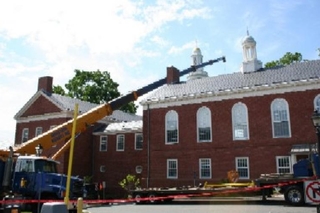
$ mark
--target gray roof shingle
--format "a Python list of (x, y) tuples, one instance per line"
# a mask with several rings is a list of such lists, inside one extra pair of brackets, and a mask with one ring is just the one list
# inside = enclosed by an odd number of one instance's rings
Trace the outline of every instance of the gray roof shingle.
[[(87, 112), (95, 107), (99, 106), (99, 104), (90, 103), (90, 102), (83, 101), (69, 97), (56, 94), (46, 94), (49, 99), (56, 104), (66, 111), (73, 110), (76, 103), (78, 103), (79, 113), (83, 113)], [(114, 110), (112, 114), (108, 116), (107, 115), (108, 120), (119, 121), (138, 121), (142, 119), (142, 116), (137, 115), (124, 112), (120, 110)]]
[(257, 86), (278, 84), (285, 82), (289, 83), (295, 81), (316, 79), (320, 79), (320, 60), (314, 60), (305, 62), (297, 63), (291, 65), (259, 70), (254, 72), (244, 73), (239, 72), (231, 74), (227, 74), (199, 79), (189, 81), (178, 84), (165, 85), (147, 96), (148, 97), (141, 102), (142, 103), (151, 99), (163, 99), (171, 97), (182, 97), (187, 95), (208, 92), (218, 93), (220, 91), (233, 90), (256, 87)]

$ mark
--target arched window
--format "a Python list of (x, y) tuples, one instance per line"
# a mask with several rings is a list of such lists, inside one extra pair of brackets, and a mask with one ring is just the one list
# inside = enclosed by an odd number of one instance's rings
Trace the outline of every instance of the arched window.
[(198, 142), (210, 142), (212, 141), (211, 134), (212, 136), (211, 119), (211, 112), (209, 108), (205, 107), (202, 107), (198, 109), (197, 114), (197, 136)]
[(316, 111), (320, 112), (320, 94), (319, 94), (315, 97), (314, 102), (314, 110), (318, 110)]
[(239, 103), (234, 104), (233, 108), (232, 109), (232, 116), (233, 136), (233, 140), (248, 140), (249, 138), (249, 133), (248, 116), (248, 112), (247, 108), (245, 104), (239, 102)]
[(176, 111), (172, 110), (168, 112), (167, 113), (165, 117), (165, 122), (166, 140), (166, 144), (177, 143), (178, 143), (178, 115)]
[(288, 104), (286, 100), (282, 99), (275, 99), (271, 104), (272, 122), (273, 136), (274, 138), (285, 137), (291, 137), (290, 124), (290, 118)]

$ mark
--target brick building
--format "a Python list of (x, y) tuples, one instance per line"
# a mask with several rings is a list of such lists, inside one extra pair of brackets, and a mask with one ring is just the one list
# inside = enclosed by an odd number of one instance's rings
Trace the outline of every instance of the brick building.
[[(239, 72), (211, 77), (202, 68), (190, 74), (186, 82), (182, 82), (177, 78), (173, 81), (178, 83), (164, 86), (154, 92), (140, 104), (144, 106), (143, 120), (144, 144), (150, 150), (145, 167), (151, 169), (143, 171), (142, 176), (147, 178), (147, 185), (151, 187), (160, 186), (176, 186), (191, 185), (206, 182), (217, 182), (227, 177), (227, 172), (231, 170), (238, 170), (241, 181), (249, 181), (265, 173), (292, 173), (294, 163), (303, 158), (307, 158), (312, 146), (317, 142), (314, 128), (311, 119), (314, 109), (320, 108), (320, 60), (309, 61), (267, 69), (262, 68), (262, 62), (257, 59), (256, 43), (252, 36), (248, 35), (242, 42), (243, 50), (243, 63)], [(200, 49), (196, 48), (191, 56), (193, 65), (202, 63), (202, 55)]]
[[(17, 146), (51, 129), (56, 126), (73, 119), (75, 103), (77, 103), (79, 107), (79, 114), (82, 114), (99, 105), (52, 93), (52, 86), (53, 78), (49, 76), (44, 77), (40, 77), (38, 83), (38, 89), (34, 95), (30, 99), (19, 111), (15, 116), (16, 122), (15, 145)], [(88, 126), (86, 130), (77, 135), (74, 150), (74, 158), (72, 172), (73, 175), (78, 175), (81, 177), (90, 176), (94, 173), (95, 163), (93, 160), (96, 146), (99, 151), (100, 141), (96, 144), (94, 143), (95, 133), (101, 129), (115, 122), (128, 122), (141, 121), (141, 116), (129, 114), (118, 110), (115, 110), (112, 114), (99, 121), (92, 126)], [(58, 171), (66, 174), (68, 169), (69, 150), (64, 152), (57, 158), (60, 163)], [(48, 150), (44, 150), (43, 155), (50, 157), (57, 153), (63, 145), (63, 143), (59, 144), (52, 144), (52, 148)], [(39, 140), (40, 144), (46, 142)], [(36, 154), (35, 153), (25, 153), (28, 154)], [(137, 130), (141, 132), (141, 128)]]
[[(243, 63), (239, 72), (211, 77), (201, 68), (189, 75), (186, 82), (182, 82), (175, 68), (167, 68), (167, 78), (170, 82), (152, 93), (141, 103), (143, 107), (143, 117), (126, 114), (118, 111), (100, 121), (77, 138), (73, 173), (82, 176), (92, 176), (95, 182), (106, 182), (106, 190), (111, 194), (120, 193), (118, 182), (128, 174), (137, 174), (141, 179), (142, 187), (197, 185), (206, 181), (217, 182), (226, 178), (228, 170), (238, 170), (241, 181), (248, 181), (258, 177), (264, 173), (291, 173), (293, 164), (300, 159), (307, 157), (317, 139), (311, 120), (311, 116), (315, 108), (320, 108), (320, 60), (309, 61), (268, 69), (262, 68), (262, 62), (257, 59), (256, 42), (251, 36), (247, 35), (243, 42)], [(46, 131), (53, 125), (57, 125), (71, 118), (74, 104), (76, 100), (52, 94), (52, 79), (47, 77), (39, 79), (39, 90), (17, 114), (16, 144), (20, 144), (26, 134), (25, 129), (29, 129), (28, 138), (32, 138), (38, 127), (42, 127), (42, 131)], [(199, 48), (195, 48), (191, 57), (193, 65), (202, 64), (203, 57)], [(96, 105), (79, 101), (80, 111), (86, 112)], [(62, 165), (61, 171), (66, 171), (67, 152), (61, 157)], [(54, 153), (58, 147), (47, 151), (48, 155)]]

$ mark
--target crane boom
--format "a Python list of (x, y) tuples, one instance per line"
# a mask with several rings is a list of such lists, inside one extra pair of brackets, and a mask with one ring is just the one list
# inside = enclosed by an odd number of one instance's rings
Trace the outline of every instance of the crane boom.
[[(161, 79), (139, 89), (114, 99), (108, 103), (102, 104), (82, 114), (77, 117), (77, 123), (76, 134), (77, 134), (86, 130), (88, 126), (102, 119), (106, 116), (111, 115), (114, 110), (118, 109), (122, 106), (133, 101), (137, 100), (137, 98), (167, 83), (167, 77)], [(15, 147), (14, 152), (21, 154), (29, 154), (34, 153), (35, 147), (40, 143), (44, 150), (49, 149), (53, 146), (62, 142), (66, 142), (70, 139), (71, 135), (73, 120), (72, 119), (47, 131), (40, 135), (24, 143), (20, 147)], [(182, 76), (195, 71), (198, 69), (217, 62), (221, 61), (225, 62), (226, 60), (224, 56), (214, 60), (210, 60), (207, 62), (198, 65), (192, 66), (180, 72), (179, 75)], [(4, 155), (4, 151), (0, 151), (0, 155)]]

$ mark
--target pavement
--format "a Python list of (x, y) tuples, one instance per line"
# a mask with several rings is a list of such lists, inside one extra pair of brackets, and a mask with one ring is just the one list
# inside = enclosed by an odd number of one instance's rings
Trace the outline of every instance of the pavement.
[(245, 197), (247, 196), (239, 197), (199, 197), (181, 198), (175, 199), (171, 202), (178, 204), (226, 204), (224, 203), (233, 204), (245, 204), (243, 203), (250, 204), (270, 204), (275, 203), (279, 204), (281, 203), (285, 203), (285, 200), (283, 195), (274, 195), (271, 197), (269, 197), (265, 200), (262, 199), (262, 196), (251, 196)]

